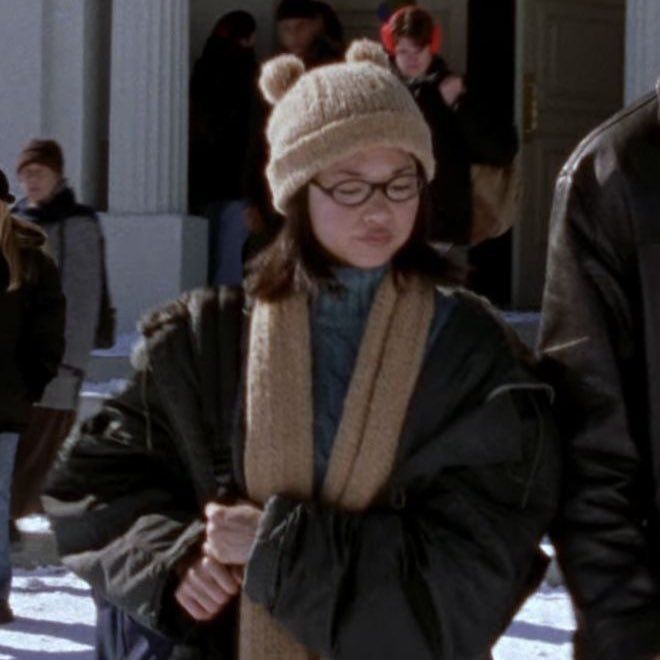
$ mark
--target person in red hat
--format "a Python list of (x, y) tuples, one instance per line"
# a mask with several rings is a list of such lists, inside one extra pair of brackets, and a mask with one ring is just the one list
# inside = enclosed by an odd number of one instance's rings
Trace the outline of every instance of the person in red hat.
[(518, 147), (515, 131), (503, 131), (501, 136), (491, 130), (489, 118), (470, 99), (464, 77), (453, 73), (441, 55), (443, 43), (443, 30), (428, 11), (418, 6), (408, 5), (396, 10), (381, 27), (382, 43), (390, 56), (392, 64), (415, 98), (432, 131), (434, 154), (437, 164), (437, 173), (430, 185), (431, 200), (433, 211), (429, 235), (430, 241), (463, 245), (469, 242), (472, 217), (472, 197), (471, 166), (474, 162), (500, 166), (509, 165)]

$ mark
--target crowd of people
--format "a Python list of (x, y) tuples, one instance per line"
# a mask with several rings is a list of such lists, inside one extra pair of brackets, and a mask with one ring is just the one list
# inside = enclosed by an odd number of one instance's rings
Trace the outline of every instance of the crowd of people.
[[(244, 10), (225, 14), (214, 27), (191, 78), (190, 209), (210, 218), (209, 284), (144, 315), (134, 373), (125, 389), (82, 425), (74, 426), (77, 400), (90, 351), (99, 342), (109, 309), (101, 230), (93, 210), (79, 204), (64, 177), (64, 154), (53, 140), (31, 140), (15, 168), (26, 197), (16, 203), (4, 174), (0, 174), (0, 526), (8, 531), (12, 518), (45, 507), (64, 563), (90, 583), (97, 609), (96, 655), (99, 659), (236, 658), (243, 660), (330, 658), (485, 660), (523, 602), (540, 584), (548, 561), (538, 545), (550, 533), (576, 610), (575, 657), (581, 660), (660, 659), (660, 396), (660, 252), (660, 88), (607, 122), (580, 145), (557, 179), (540, 339), (536, 355), (523, 345), (490, 304), (465, 288), (465, 270), (452, 253), (469, 247), (475, 232), (473, 165), (509, 168), (519, 147), (512, 126), (494, 127), (470, 94), (469, 83), (442, 60), (443, 31), (428, 11), (413, 5), (382, 13), (381, 44), (364, 38), (346, 45), (340, 21), (327, 2), (281, 0), (275, 13), (281, 53), (259, 66), (255, 52), (256, 20)], [(11, 621), (9, 533), (0, 544), (0, 623)]]

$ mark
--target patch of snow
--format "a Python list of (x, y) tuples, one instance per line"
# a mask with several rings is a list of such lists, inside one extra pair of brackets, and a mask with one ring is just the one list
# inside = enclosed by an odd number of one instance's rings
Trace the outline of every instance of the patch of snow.
[(81, 394), (82, 396), (103, 397), (110, 397), (122, 391), (126, 386), (129, 381), (126, 379), (111, 379), (110, 381), (98, 382), (85, 381), (82, 388)]
[(49, 519), (44, 515), (35, 514), (24, 517), (17, 520), (16, 524), (20, 531), (27, 534), (48, 534), (51, 530)]
[(38, 660), (49, 658), (69, 658), (79, 660), (93, 660), (95, 610), (87, 584), (60, 566), (26, 571), (17, 569), (14, 574), (10, 601), (16, 617), (15, 623), (0, 626), (0, 660)]
[(567, 592), (562, 588), (551, 588), (544, 586), (528, 600), (494, 650), (494, 660), (572, 660), (572, 636), (575, 625), (574, 616)]

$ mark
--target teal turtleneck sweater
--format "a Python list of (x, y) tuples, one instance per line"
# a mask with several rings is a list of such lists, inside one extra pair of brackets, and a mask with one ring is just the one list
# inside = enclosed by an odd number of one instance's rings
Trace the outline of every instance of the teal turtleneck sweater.
[[(345, 400), (368, 317), (375, 294), (387, 271), (388, 265), (375, 269), (341, 268), (335, 269), (335, 276), (344, 289), (340, 292), (323, 291), (311, 304), (310, 314), (313, 373), (314, 435), (315, 450), (314, 454), (315, 486), (318, 491), (322, 485), (328, 466), (335, 438), (342, 415)], [(454, 306), (455, 302), (438, 291), (436, 298), (436, 310), (426, 342), (428, 351), (440, 333)]]
[(328, 465), (334, 441), (342, 415), (344, 403), (368, 317), (375, 294), (387, 270), (387, 265), (376, 269), (337, 268), (334, 274), (344, 289), (340, 292), (323, 291), (312, 303), (310, 314), (313, 373), (315, 464), (315, 482), (317, 489), (322, 484)]

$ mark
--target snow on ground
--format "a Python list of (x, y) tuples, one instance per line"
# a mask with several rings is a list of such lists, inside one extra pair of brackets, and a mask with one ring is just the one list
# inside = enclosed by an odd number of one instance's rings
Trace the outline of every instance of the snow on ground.
[(494, 652), (494, 660), (572, 660), (572, 632), (575, 626), (573, 614), (565, 588), (551, 588), (544, 585), (523, 607), (505, 635), (496, 646)]
[(93, 660), (94, 606), (86, 584), (61, 567), (49, 567), (29, 571), (22, 569), (16, 569), (10, 601), (17, 620), (12, 624), (0, 627), (0, 660), (28, 660), (69, 658), (73, 660)]
[[(0, 626), (0, 660), (94, 660), (93, 646), (95, 611), (88, 586), (61, 566), (35, 567), (39, 562), (56, 564), (57, 560), (53, 538), (48, 521), (45, 516), (30, 516), (17, 521), (24, 538), (23, 550), (14, 556), (16, 568), (14, 574), (11, 603), (17, 619), (13, 624)], [(552, 565), (546, 583), (523, 607), (505, 635), (494, 649), (494, 660), (571, 660), (571, 637), (574, 621), (567, 595), (564, 588), (548, 586), (560, 584), (560, 577)], [(553, 554), (551, 545), (544, 543), (541, 548), (549, 555)]]
[[(0, 660), (53, 660), (61, 658), (73, 660), (93, 660), (93, 640), (94, 608), (86, 584), (61, 567), (50, 567), (30, 571), (16, 570), (11, 600), (17, 618), (15, 623), (0, 628)], [(571, 660), (571, 632), (573, 628), (573, 619), (565, 591), (561, 588), (543, 587), (523, 608), (505, 636), (497, 645), (494, 652), (494, 660)]]

